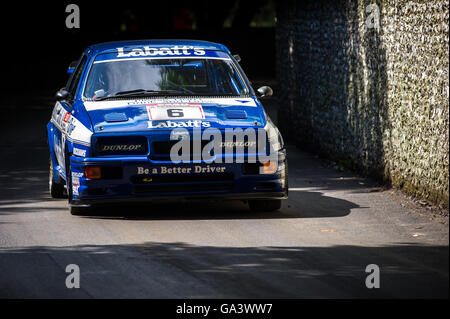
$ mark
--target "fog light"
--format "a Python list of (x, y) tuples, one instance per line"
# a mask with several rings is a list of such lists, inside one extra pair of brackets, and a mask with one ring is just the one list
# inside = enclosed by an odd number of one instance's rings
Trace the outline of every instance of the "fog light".
[(275, 174), (277, 170), (277, 161), (273, 161), (273, 160), (262, 164), (261, 169), (260, 167), (260, 172), (263, 174)]
[(85, 168), (85, 174), (86, 178), (91, 179), (100, 179), (101, 177), (101, 168), (98, 166), (88, 166), (86, 167)]

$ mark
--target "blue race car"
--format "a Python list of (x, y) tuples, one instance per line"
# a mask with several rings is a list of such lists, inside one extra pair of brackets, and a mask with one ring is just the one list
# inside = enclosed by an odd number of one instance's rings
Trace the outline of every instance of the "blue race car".
[(281, 201), (288, 195), (286, 151), (281, 135), (264, 110), (259, 99), (273, 94), (271, 88), (264, 86), (254, 91), (238, 63), (239, 57), (232, 55), (224, 45), (204, 41), (182, 40), (143, 40), (105, 43), (89, 46), (77, 62), (70, 64), (68, 72), (71, 76), (66, 86), (57, 92), (55, 105), (47, 128), (50, 156), (49, 188), (52, 198), (68, 197), (70, 212), (75, 215), (86, 213), (87, 207), (125, 202), (150, 201), (163, 199), (184, 200), (219, 199), (245, 200), (254, 211), (273, 211), (281, 208)]

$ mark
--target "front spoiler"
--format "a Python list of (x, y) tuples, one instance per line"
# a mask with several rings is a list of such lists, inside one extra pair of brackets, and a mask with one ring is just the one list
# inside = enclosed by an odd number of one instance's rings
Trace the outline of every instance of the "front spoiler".
[(151, 197), (120, 197), (104, 199), (94, 199), (74, 200), (68, 205), (75, 207), (107, 206), (121, 204), (134, 203), (138, 203), (142, 204), (147, 203), (152, 203), (164, 201), (208, 201), (231, 200), (250, 200), (279, 199), (287, 199), (288, 196), (287, 191), (285, 192), (250, 193), (224, 194), (211, 195), (205, 196), (204, 194), (192, 195), (175, 195)]

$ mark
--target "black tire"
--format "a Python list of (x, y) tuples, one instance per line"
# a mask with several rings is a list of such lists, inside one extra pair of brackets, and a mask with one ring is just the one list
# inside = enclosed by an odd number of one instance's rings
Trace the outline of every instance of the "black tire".
[(282, 200), (280, 199), (275, 199), (271, 200), (249, 200), (248, 202), (250, 210), (257, 212), (270, 212), (278, 210), (281, 208)]
[(50, 158), (49, 165), (49, 191), (52, 198), (56, 198), (60, 199), (61, 198), (65, 198), (65, 193), (64, 184), (60, 183), (57, 183), (54, 181), (53, 170), (52, 160)]

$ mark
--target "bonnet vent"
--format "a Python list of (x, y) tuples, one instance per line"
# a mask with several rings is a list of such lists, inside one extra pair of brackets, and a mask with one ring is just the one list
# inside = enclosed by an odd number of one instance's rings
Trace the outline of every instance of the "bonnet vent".
[(225, 116), (229, 119), (247, 119), (247, 113), (243, 110), (228, 110), (226, 111), (225, 112)]
[(128, 118), (125, 113), (109, 113), (105, 115), (104, 118), (106, 122), (121, 122), (128, 121)]

